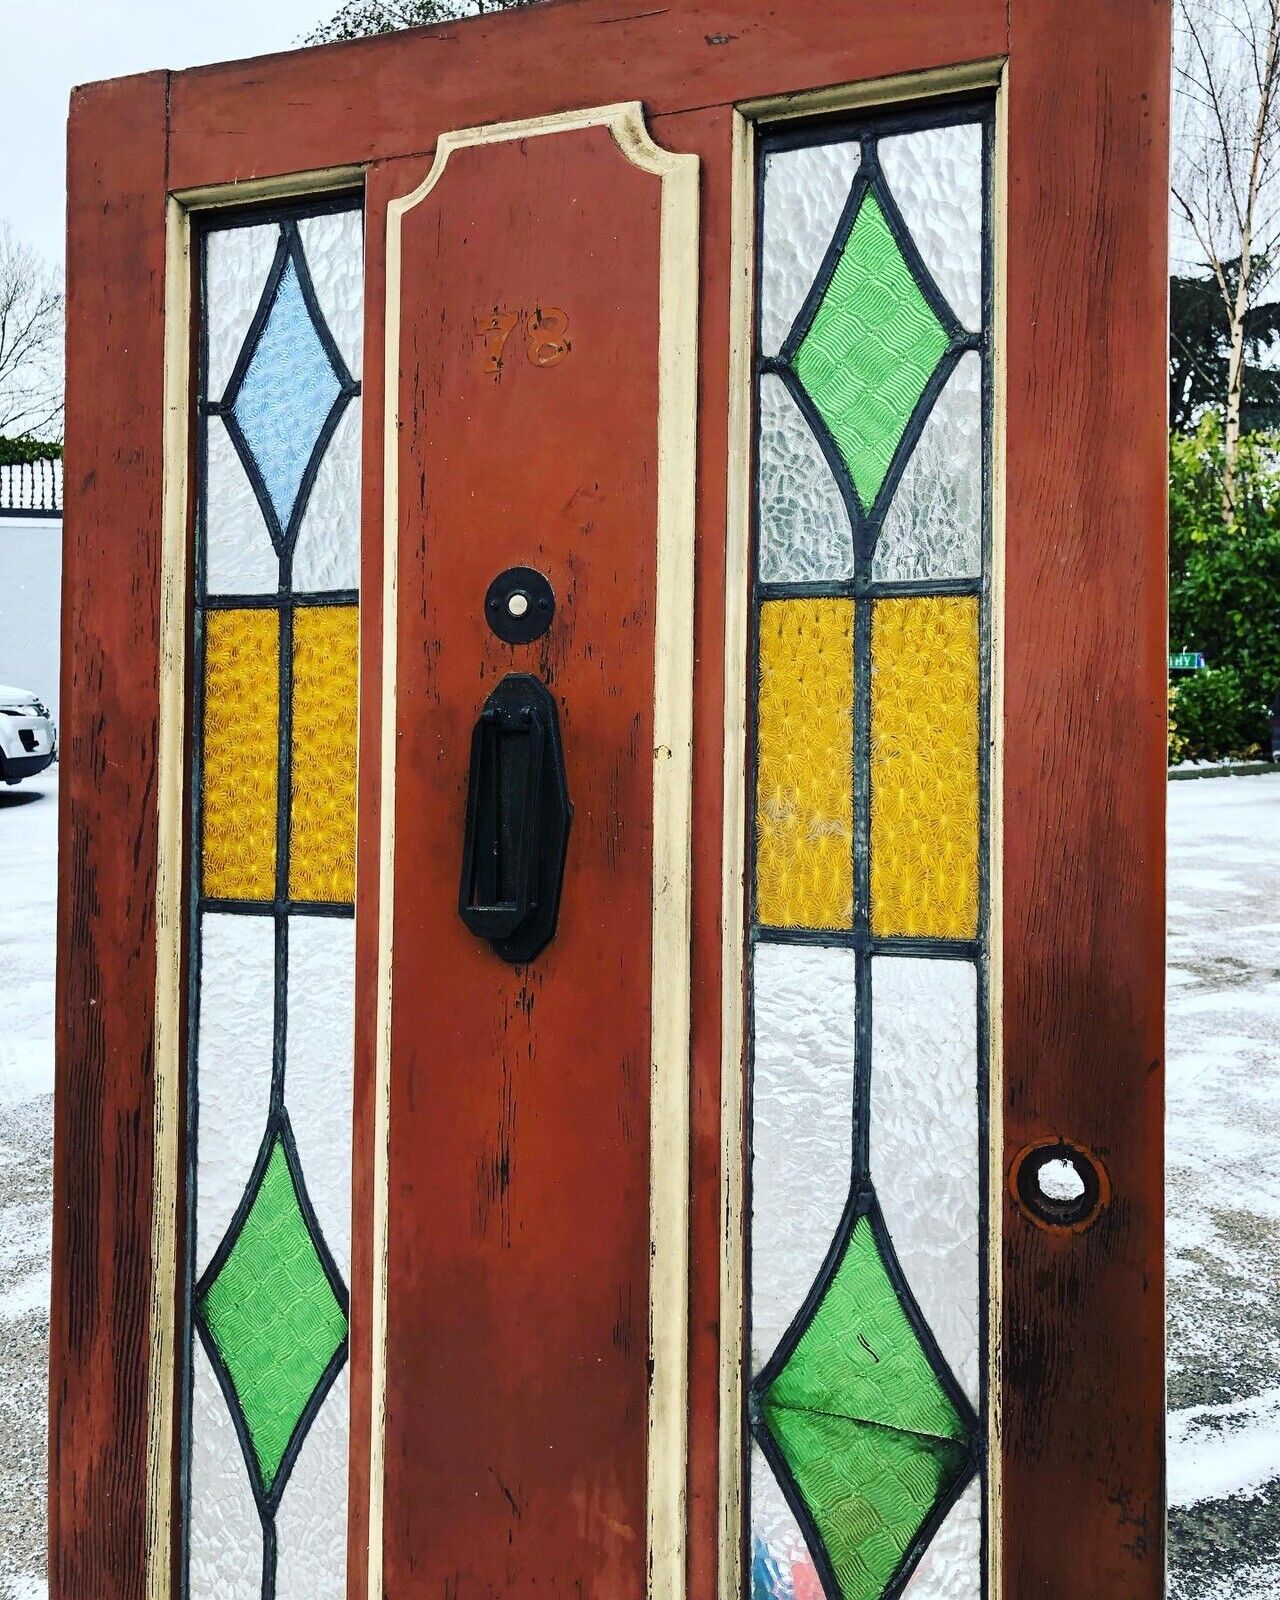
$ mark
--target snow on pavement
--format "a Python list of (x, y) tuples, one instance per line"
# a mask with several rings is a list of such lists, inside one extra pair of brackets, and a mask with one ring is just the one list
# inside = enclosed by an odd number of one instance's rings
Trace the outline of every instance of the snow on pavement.
[(1170, 1600), (1272, 1600), (1280, 1591), (1280, 773), (1169, 784), (1168, 995), (1167, 1033), (1168, 1417)]
[(1, 1600), (42, 1600), (47, 1592), (45, 1538), (46, 1424), (51, 1193), (57, 783), (56, 768), (13, 788), (0, 786), (0, 858), (4, 863), (0, 904), (0, 1553)]

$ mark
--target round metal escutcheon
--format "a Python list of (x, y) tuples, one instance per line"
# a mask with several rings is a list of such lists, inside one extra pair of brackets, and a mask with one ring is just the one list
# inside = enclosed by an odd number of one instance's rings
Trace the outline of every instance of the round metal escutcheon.
[(1110, 1198), (1110, 1183), (1105, 1170), (1093, 1155), (1063, 1139), (1032, 1144), (1019, 1153), (1010, 1170), (1009, 1187), (1016, 1201), (1033, 1222), (1042, 1227), (1081, 1232), (1091, 1225)]
[(555, 596), (548, 579), (535, 569), (518, 566), (506, 569), (492, 581), (486, 593), (484, 611), (489, 627), (498, 638), (510, 644), (531, 643), (544, 635), (554, 618)]

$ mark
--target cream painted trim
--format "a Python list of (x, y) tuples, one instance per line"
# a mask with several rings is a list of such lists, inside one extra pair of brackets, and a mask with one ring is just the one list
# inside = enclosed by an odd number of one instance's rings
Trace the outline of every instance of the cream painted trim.
[(439, 183), (451, 154), (464, 148), (605, 126), (628, 161), (661, 179), (657, 562), (654, 704), (654, 807), (651, 1006), (650, 1359), (648, 1450), (648, 1590), (651, 1600), (679, 1600), (685, 1593), (686, 1559), (690, 970), (694, 534), (697, 406), (698, 158), (664, 150), (651, 140), (639, 102), (448, 132), (440, 138), (431, 170), (417, 188), (388, 206), (384, 529), (382, 847), (379, 911), (378, 1059), (376, 1093), (373, 1392), (369, 1524), (369, 1600), (383, 1597), (382, 1525), (385, 1478), (386, 1350), (394, 841), (400, 311), (403, 220)]
[(998, 87), (1004, 64), (1003, 57), (887, 77), (864, 82), (762, 98), (740, 103), (737, 110), (749, 120), (760, 125), (825, 114), (832, 114)]
[(151, 1257), (146, 1535), (148, 1600), (166, 1600), (170, 1589), (176, 1388), (177, 1212), (183, 1053), (180, 1023), (183, 963), (182, 910), (185, 864), (183, 821), (185, 782), (185, 686), (187, 635), (187, 558), (191, 283), (189, 215), (171, 198), (166, 209), (160, 630), (157, 784), (156, 987), (154, 1024), (153, 1189)]
[(281, 200), (302, 199), (330, 192), (361, 188), (364, 180), (364, 169), (357, 166), (346, 166), (271, 177), (251, 178), (224, 184), (195, 187), (174, 192), (170, 198), (188, 212), (243, 206)]
[(186, 678), (189, 631), (189, 461), (192, 423), (190, 399), (191, 287), (191, 224), (193, 213), (362, 187), (363, 169), (350, 167), (192, 189), (170, 193), (166, 203), (160, 621), (158, 695), (156, 951), (154, 1133), (147, 1439), (146, 1600), (170, 1600), (173, 1554), (173, 1451), (178, 1429), (176, 1308), (179, 1283), (177, 1206), (180, 1183), (180, 1130), (185, 1050), (181, 1028), (185, 958), (182, 913), (187, 864), (183, 814), (186, 786)]
[(733, 122), (730, 261), (728, 480), (726, 530), (724, 762), (723, 816), (721, 1125), (722, 1129), (721, 1308), (719, 1452), (720, 1470), (719, 1567), (722, 1594), (736, 1598), (741, 1592), (741, 1532), (744, 1503), (742, 1418), (744, 1399), (742, 1320), (745, 1277), (744, 1259), (746, 803), (748, 629), (751, 536), (755, 230), (755, 127), (737, 111)]
[(722, 939), (722, 1250), (721, 1271), (719, 1600), (741, 1600), (745, 1502), (743, 1460), (745, 1237), (745, 955), (743, 933), (746, 910), (747, 601), (750, 588), (755, 243), (755, 130), (803, 117), (847, 112), (983, 89), (996, 89), (993, 201), (994, 254), (991, 620), (988, 998), (989, 1080), (989, 1335), (988, 1600), (1000, 1600), (1001, 1497), (1000, 1466), (1001, 1195), (1003, 1188), (1001, 1031), (1003, 655), (1005, 492), (1007, 184), (1007, 72), (1004, 60), (993, 60), (740, 103), (734, 127), (730, 311), (730, 371), (725, 618), (725, 750)]
[(1002, 1360), (1004, 1139), (1003, 1017), (1004, 949), (1004, 627), (1006, 594), (1007, 368), (1008, 157), (1008, 66), (1002, 71), (996, 99), (992, 182), (993, 240), (991, 507), (990, 640), (988, 812), (988, 1259), (988, 1423), (989, 1437), (987, 1490), (988, 1536), (988, 1600), (999, 1600), (1003, 1592), (1002, 1545)]

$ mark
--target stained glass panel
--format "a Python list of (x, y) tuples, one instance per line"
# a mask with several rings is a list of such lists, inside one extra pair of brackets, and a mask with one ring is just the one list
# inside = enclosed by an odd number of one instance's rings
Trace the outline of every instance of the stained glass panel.
[(344, 1367), (306, 1437), (290, 1475), (290, 1486), (276, 1513), (277, 1557), (275, 1600), (346, 1600), (345, 1553), (348, 1508), (348, 1455), (349, 1369)]
[(974, 597), (925, 595), (876, 601), (871, 630), (870, 880), (872, 929), (876, 934), (971, 940), (977, 933), (979, 890), (979, 714), (980, 668), (978, 603)]
[(818, 443), (779, 375), (767, 374), (761, 378), (759, 392), (759, 544), (758, 567), (761, 582), (793, 582), (851, 579), (854, 562), (852, 532), (840, 491)]
[(197, 833), (189, 978), (195, 1028), (189, 1061), (188, 1196), (193, 1225), (187, 1253), (183, 1402), (189, 1453), (184, 1477), (184, 1600), (340, 1600), (345, 1593), (348, 1412), (347, 1358), (351, 1167), (360, 453), (360, 383), (363, 282), (360, 210), (347, 201), (253, 217), (218, 219), (199, 234), (201, 383), (198, 405), (195, 631), (198, 667), (193, 722), (192, 817)]
[(742, 1584), (752, 1600), (980, 1600), (985, 1591), (983, 1518), (987, 1445), (983, 1260), (986, 928), (984, 877), (988, 497), (989, 283), (989, 104), (848, 123), (815, 145), (788, 131), (763, 150), (758, 314), (753, 869), (749, 1117), (747, 1558)]
[(875, 580), (906, 581), (978, 577), (982, 567), (983, 491), (983, 441), (980, 355), (974, 350), (963, 354), (930, 412), (886, 512), (876, 542), (872, 573)]
[(982, 191), (982, 126), (972, 122), (917, 129), (905, 135), (885, 137), (878, 142), (879, 163), (913, 240), (936, 283), (964, 327), (976, 331), (982, 326), (982, 206), (974, 202)]
[(194, 1086), (199, 1134), (195, 1266), (202, 1274), (231, 1224), (253, 1172), (271, 1104), (274, 1050), (275, 931), (272, 919), (205, 912), (201, 919), (197, 1054), (200, 1069)]
[(977, 975), (972, 963), (877, 955), (871, 962), (870, 1164), (879, 1202), (903, 1272), (952, 1372), (975, 1407), (979, 1404), (979, 1206), (980, 1194), (978, 1105), (980, 1088), (977, 1052)]
[(763, 355), (774, 356), (779, 352), (819, 271), (825, 253), (835, 233), (861, 158), (857, 141), (844, 141), (771, 151), (765, 156), (763, 174), (763, 242), (760, 287), (760, 344)]
[(948, 335), (922, 291), (874, 193), (868, 192), (858, 209), (852, 229), (791, 364), (845, 462), (864, 509), (871, 509), (924, 390), (948, 347)]
[(273, 609), (209, 611), (205, 619), (204, 718), (202, 748), (203, 886), (208, 896), (225, 899), (269, 899), (275, 891), (279, 748), (279, 617)]
[(904, 1600), (981, 1600), (983, 1589), (981, 1552), (983, 1515), (981, 1480), (969, 1484), (929, 1543), (903, 1591)]
[(753, 1273), (751, 1373), (758, 1372), (774, 1351), (811, 1286), (837, 1231), (846, 1196), (831, 1174), (848, 1174), (852, 1162), (855, 1109), (854, 1061), (857, 1012), (855, 957), (851, 950), (760, 943), (755, 950), (753, 978), (755, 1062), (752, 1123)]
[(247, 1429), (264, 1494), (270, 1494), (290, 1443), (328, 1367), (343, 1347), (347, 1331), (346, 1312), (331, 1282), (331, 1268), (322, 1255), (323, 1241), (312, 1228), (304, 1207), (310, 1208), (298, 1173), (290, 1162), (284, 1137), (276, 1135), (248, 1208), (228, 1237), (230, 1249), (213, 1263), (197, 1302), (197, 1315), (229, 1378), (239, 1418)]
[(356, 774), (356, 722), (352, 714), (358, 690), (358, 610), (353, 606), (298, 607), (293, 618), (293, 695), (289, 893), (294, 900), (346, 902), (354, 897)]
[(750, 1600), (822, 1600), (823, 1591), (812, 1556), (776, 1478), (755, 1440), (750, 1444), (749, 1481), (751, 1512), (750, 1547)]
[(766, 926), (824, 928), (850, 926), (852, 913), (852, 603), (842, 599), (799, 599), (767, 603), (761, 608), (759, 630), (756, 899), (759, 919)]
[(261, 1517), (232, 1415), (204, 1350), (197, 1341), (192, 1353), (192, 1381), (190, 1407), (189, 1484), (187, 1505), (188, 1587), (190, 1594), (217, 1600), (262, 1600), (263, 1589)]

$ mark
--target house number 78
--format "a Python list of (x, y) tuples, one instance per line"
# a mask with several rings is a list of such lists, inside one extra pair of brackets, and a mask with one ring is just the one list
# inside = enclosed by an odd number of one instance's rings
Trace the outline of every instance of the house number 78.
[(496, 378), (501, 377), (509, 341), (518, 327), (523, 330), (526, 357), (533, 366), (546, 368), (558, 364), (573, 348), (567, 336), (569, 321), (568, 313), (558, 307), (536, 306), (531, 309), (508, 311), (495, 308), (491, 313), (476, 317), (476, 339), (482, 342), (483, 370)]

